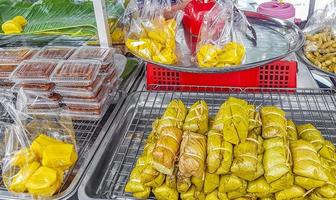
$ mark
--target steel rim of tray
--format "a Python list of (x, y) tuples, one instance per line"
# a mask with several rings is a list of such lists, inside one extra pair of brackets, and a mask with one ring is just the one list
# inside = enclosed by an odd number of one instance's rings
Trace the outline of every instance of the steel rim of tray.
[[(196, 92), (190, 91), (185, 92), (143, 91), (135, 92), (128, 96), (113, 124), (105, 137), (100, 149), (96, 153), (88, 170), (80, 185), (78, 194), (80, 199), (134, 199), (131, 195), (123, 191), (126, 182), (140, 152), (142, 151), (144, 139), (150, 132), (152, 120), (161, 115), (168, 102), (174, 98), (182, 98), (188, 107), (197, 100), (202, 99), (206, 100), (208, 104), (210, 113), (215, 114), (220, 105), (229, 96), (235, 96), (240, 97), (261, 105), (276, 105), (284, 109), (289, 117), (302, 123), (313, 122), (323, 127), (327, 138), (336, 143), (336, 138), (329, 133), (336, 133), (336, 101), (335, 90), (325, 89), (294, 89), (272, 88), (247, 88), (243, 89), (237, 88), (215, 87), (217, 90), (222, 88), (222, 91), (212, 92)], [(95, 170), (100, 163), (100, 158), (106, 158), (104, 164), (103, 168), (98, 171), (106, 170), (98, 176), (93, 177)], [(109, 145), (113, 139), (119, 139), (114, 143), (115, 149), (111, 150)], [(131, 121), (125, 125), (125, 119), (127, 114), (131, 115)], [(94, 187), (94, 193), (87, 194), (87, 187)], [(105, 153), (112, 151), (112, 155), (106, 157)], [(94, 183), (100, 186), (90, 184), (92, 179), (96, 179)], [(145, 121), (145, 125), (140, 123), (141, 120)], [(133, 141), (135, 145), (135, 149), (131, 144)], [(251, 90), (258, 92), (251, 94)], [(199, 87), (200, 90), (208, 87)], [(138, 103), (142, 99), (142, 104)], [(97, 182), (96, 178), (101, 178)], [(166, 86), (171, 88), (175, 86)], [(155, 102), (157, 105), (154, 109)], [(134, 108), (130, 109), (133, 104)], [(145, 112), (145, 107), (148, 107)]]
[(293, 23), (287, 20), (278, 19), (273, 17), (254, 12), (250, 11), (244, 11), (248, 18), (254, 17), (255, 18), (259, 17), (260, 18), (285, 27), (290, 27), (296, 34), (295, 45), (291, 46), (287, 52), (277, 56), (256, 62), (243, 64), (238, 66), (218, 67), (206, 68), (202, 68), (195, 66), (190, 67), (180, 66), (168, 65), (155, 62), (144, 58), (140, 58), (139, 56), (135, 55), (146, 62), (168, 69), (178, 71), (198, 73), (222, 73), (238, 71), (245, 70), (261, 66), (269, 63), (273, 61), (279, 60), (299, 50), (303, 46), (304, 42), (304, 38), (303, 33), (300, 28)]

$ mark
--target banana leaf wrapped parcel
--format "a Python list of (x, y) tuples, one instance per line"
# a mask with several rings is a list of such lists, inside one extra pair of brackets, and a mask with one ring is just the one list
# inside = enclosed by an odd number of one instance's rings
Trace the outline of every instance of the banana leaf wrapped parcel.
[(213, 129), (222, 132), (224, 136), (224, 140), (233, 144), (237, 144), (246, 140), (248, 134), (249, 122), (249, 109), (248, 104), (245, 100), (239, 99), (233, 97), (229, 97), (227, 101), (222, 104), (217, 114), (213, 125)]
[(297, 130), (296, 127), (295, 123), (291, 120), (288, 120), (287, 123), (287, 138), (290, 140), (297, 140), (298, 138)]
[(182, 138), (182, 132), (179, 128), (173, 127), (166, 127), (164, 128), (163, 128), (157, 141), (154, 149), (152, 153), (153, 159), (152, 163), (153, 167), (163, 174), (172, 175), (173, 173), (175, 161), (176, 160)]
[(227, 193), (228, 198), (231, 199), (237, 199), (237, 198), (245, 196), (247, 193), (247, 181), (243, 180), (242, 181), (242, 186), (239, 188), (233, 191)]
[(304, 189), (299, 186), (293, 185), (293, 186), (287, 189), (280, 191), (275, 194), (275, 198), (278, 200), (289, 200), (297, 198), (303, 198), (306, 192)]
[(204, 193), (207, 194), (211, 193), (212, 192), (218, 188), (219, 186), (220, 175), (213, 173), (214, 174), (208, 173), (207, 172), (205, 176), (204, 189)]
[(289, 148), (286, 142), (285, 143), (285, 138), (276, 137), (274, 138), (266, 139), (263, 143), (265, 150), (263, 158), (263, 164), (265, 173), (264, 174), (266, 180), (271, 186), (273, 191), (277, 191), (282, 190), (288, 188), (293, 185), (294, 178), (291, 173), (291, 167), (290, 163), (291, 159), (289, 153)]
[(324, 158), (326, 159), (335, 161), (336, 157), (335, 156), (335, 146), (331, 141), (327, 140), (325, 140), (325, 142), (321, 149), (320, 149), (318, 153)]
[(189, 131), (201, 134), (205, 134), (208, 130), (209, 118), (209, 114), (208, 107), (205, 101), (201, 100), (196, 102), (191, 106), (187, 115), (185, 119), (185, 121), (183, 125), (183, 130), (185, 131)]
[(234, 147), (234, 159), (231, 168), (231, 172), (235, 175), (246, 180), (250, 181), (254, 180), (259, 177), (264, 173), (264, 171), (261, 164), (258, 159), (258, 139), (257, 141), (258, 136), (254, 134), (250, 134), (248, 138), (247, 138), (245, 142), (240, 143)]
[(179, 168), (179, 172), (182, 176), (186, 177), (190, 177), (194, 176), (198, 178), (202, 178), (204, 174), (205, 170), (206, 148), (206, 136), (199, 134), (186, 131), (188, 132), (184, 132), (183, 137), (180, 148), (180, 154), (178, 166)]
[(220, 182), (218, 190), (219, 192), (224, 193), (230, 192), (240, 189), (238, 188), (242, 188), (245, 181), (242, 179), (234, 175), (222, 175), (220, 178)]
[(177, 190), (170, 187), (165, 184), (162, 185), (152, 190), (157, 200), (178, 200), (179, 196)]
[(207, 171), (210, 173), (215, 173), (221, 164), (222, 156), (222, 145), (223, 137), (222, 133), (220, 133), (214, 130), (210, 130), (207, 135), (207, 158), (206, 162), (207, 166)]
[(192, 184), (191, 182), (191, 178), (189, 177), (185, 177), (180, 174), (180, 172), (178, 172), (177, 175), (177, 191), (180, 193), (184, 193), (188, 191)]
[(266, 106), (261, 108), (262, 128), (262, 135), (264, 139), (275, 137), (286, 137), (287, 135), (287, 122), (284, 111), (274, 106)]
[(316, 181), (321, 183), (323, 182), (325, 183), (329, 181), (329, 178), (324, 169), (319, 158), (316, 150), (312, 144), (304, 140), (297, 140), (290, 143), (290, 147), (293, 159), (293, 173), (298, 176), (303, 177), (299, 182), (297, 181), (298, 177), (295, 178), (296, 184), (308, 190), (317, 186), (315, 185), (310, 186), (310, 184), (316, 183)]
[(262, 197), (267, 197), (271, 195), (271, 187), (267, 182), (266, 180), (263, 176), (255, 180), (248, 182), (247, 192), (252, 194), (257, 197), (261, 198)]
[(297, 127), (299, 138), (309, 142), (314, 146), (317, 151), (319, 151), (323, 146), (325, 142), (325, 141), (320, 131), (315, 128), (312, 124), (305, 124), (301, 125), (297, 125)]
[(191, 186), (188, 191), (180, 194), (180, 199), (183, 200), (204, 200), (205, 198), (205, 194), (202, 192), (197, 191), (195, 188), (195, 186)]
[(176, 127), (180, 129), (184, 126), (183, 125), (185, 118), (187, 114), (187, 109), (183, 102), (180, 100), (178, 100), (174, 99), (168, 104), (166, 109), (161, 118), (157, 126), (157, 130), (160, 134), (164, 127)]
[(218, 174), (223, 175), (229, 173), (232, 164), (233, 158), (233, 145), (230, 143), (223, 140), (222, 143), (222, 149), (221, 151), (222, 155), (222, 159), (219, 167), (216, 172)]
[(248, 105), (249, 113), (249, 125), (248, 132), (251, 133), (253, 132), (255, 134), (260, 135), (261, 133), (262, 124), (259, 112), (256, 109), (255, 105)]

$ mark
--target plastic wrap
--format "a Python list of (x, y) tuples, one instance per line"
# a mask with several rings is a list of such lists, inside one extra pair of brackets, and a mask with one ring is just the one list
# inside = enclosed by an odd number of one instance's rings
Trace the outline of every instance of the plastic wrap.
[(131, 52), (146, 60), (151, 60), (158, 63), (167, 64), (176, 64), (178, 61), (178, 57), (180, 54), (176, 50), (181, 48), (177, 47), (176, 37), (177, 35), (177, 29), (183, 17), (183, 13), (179, 11), (175, 13), (174, 17), (166, 20), (165, 15), (166, 11), (171, 11), (171, 2), (167, 0), (162, 1), (156, 0), (145, 0), (143, 6), (139, 7), (135, 1), (130, 2), (125, 12), (125, 17), (130, 19), (128, 27), (129, 27), (126, 37), (126, 46)]
[(200, 32), (196, 49), (196, 55), (197, 61), (200, 67), (220, 67), (238, 65), (242, 63), (244, 59), (245, 55), (245, 48), (241, 36), (240, 32), (238, 30), (246, 25), (240, 21), (235, 19), (234, 7), (232, 1), (228, 0), (224, 0), (215, 4), (213, 7), (204, 17)]
[(324, 70), (331, 72), (336, 73), (336, 56), (335, 58), (336, 50), (336, 0), (327, 5), (324, 9), (315, 11), (307, 23), (304, 30), (306, 34), (306, 41), (304, 47), (304, 53), (307, 58), (315, 65), (319, 67)]
[(77, 159), (77, 151), (74, 128), (70, 118), (63, 117), (56, 115), (29, 115), (25, 112), (26, 102), (24, 92), (20, 89), (16, 103), (2, 94), (0, 98), (1, 103), (8, 115), (8, 118), (11, 118), (13, 123), (8, 123), (2, 120), (0, 124), (1, 128), (5, 130), (5, 150), (2, 162), (2, 177), (5, 185), (9, 191), (17, 193), (16, 195), (20, 196), (20, 193), (29, 193), (35, 197), (48, 197), (58, 192), (63, 181), (63, 178), (70, 169), (75, 163)]
[(34, 59), (64, 59), (64, 60), (68, 59), (75, 49), (72, 47), (66, 47), (58, 46), (60, 47), (54, 46), (47, 46), (43, 48), (34, 56)]

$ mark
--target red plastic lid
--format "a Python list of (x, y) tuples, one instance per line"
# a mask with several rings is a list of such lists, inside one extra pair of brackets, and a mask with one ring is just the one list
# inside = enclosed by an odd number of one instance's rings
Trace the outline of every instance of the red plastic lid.
[(295, 16), (295, 9), (293, 5), (289, 3), (282, 3), (271, 1), (273, 2), (266, 2), (259, 5), (257, 9), (257, 12), (267, 15), (282, 19), (289, 19)]
[(204, 15), (209, 11), (210, 11), (215, 4), (215, 1), (210, 1), (206, 3), (203, 2), (203, 1), (193, 0), (192, 1), (188, 3), (184, 10), (185, 14), (183, 20), (184, 28), (194, 35), (198, 35), (203, 21)]

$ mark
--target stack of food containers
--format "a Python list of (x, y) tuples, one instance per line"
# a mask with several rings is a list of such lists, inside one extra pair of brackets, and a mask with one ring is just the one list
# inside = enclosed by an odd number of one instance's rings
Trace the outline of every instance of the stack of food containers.
[(118, 75), (113, 63), (114, 55), (114, 50), (110, 48), (90, 47), (81, 47), (76, 50), (72, 47), (45, 47), (36, 54), (33, 59), (23, 61), (10, 76), (10, 79), (16, 83), (13, 89), (17, 91), (22, 88), (26, 96), (27, 112), (31, 114), (56, 113), (61, 110), (62, 114), (78, 118), (93, 119), (98, 119), (102, 117), (108, 108), (109, 102), (107, 102), (109, 94), (115, 85)]
[(0, 87), (3, 88), (8, 89), (12, 88), (15, 83), (9, 80), (9, 78), (11, 74), (23, 60), (30, 59), (37, 51), (33, 49), (25, 48), (14, 48), (9, 50), (5, 49), (0, 49)]

